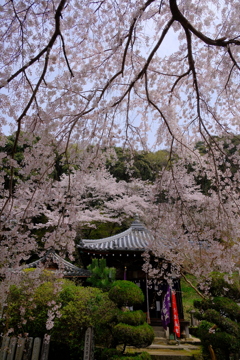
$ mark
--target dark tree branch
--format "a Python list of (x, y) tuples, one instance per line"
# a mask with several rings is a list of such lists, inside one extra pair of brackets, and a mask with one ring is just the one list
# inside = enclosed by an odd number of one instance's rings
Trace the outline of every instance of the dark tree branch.
[(68, 58), (66, 54), (65, 44), (64, 39), (62, 34), (60, 32), (59, 36), (60, 35), (62, 41), (63, 51), (64, 57), (67, 64), (67, 66), (71, 75), (71, 77), (74, 77), (74, 75), (72, 71), (69, 63)]
[(233, 70), (235, 66), (235, 64), (233, 64), (229, 73), (228, 78), (224, 87), (225, 91), (226, 90), (229, 82), (232, 74), (233, 72)]
[(177, 5), (177, 1), (175, 0), (169, 0), (170, 2), (170, 7), (174, 20), (178, 21), (184, 28), (189, 30), (190, 31), (195, 34), (195, 36), (202, 40), (202, 41), (208, 45), (210, 45), (222, 47), (226, 47), (231, 44), (240, 45), (240, 41), (235, 38), (227, 40), (223, 38), (215, 39), (215, 40), (210, 38), (206, 36), (201, 32), (196, 29), (184, 16), (180, 11)]
[[(172, 95), (173, 92), (179, 81), (183, 78), (190, 74), (191, 70), (189, 67), (188, 71), (179, 76), (178, 77), (174, 83), (170, 91), (171, 95)], [(171, 98), (170, 96), (169, 103), (171, 102)]]
[(185, 275), (183, 271), (181, 269), (180, 273), (181, 275), (184, 279), (196, 292), (202, 299), (207, 299), (192, 283)]
[(231, 50), (230, 46), (228, 46), (227, 49), (229, 55), (233, 63), (238, 69), (239, 70), (240, 70), (240, 66), (239, 66), (232, 53)]

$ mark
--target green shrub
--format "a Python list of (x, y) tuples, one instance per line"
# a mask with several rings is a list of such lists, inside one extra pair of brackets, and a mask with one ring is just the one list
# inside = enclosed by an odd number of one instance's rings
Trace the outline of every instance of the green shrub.
[(240, 312), (239, 307), (232, 299), (220, 297), (210, 299), (201, 301), (195, 301), (194, 305), (198, 310), (195, 315), (201, 322), (197, 333), (202, 342), (204, 354), (205, 354), (207, 360), (209, 355), (208, 349), (211, 344), (218, 360), (222, 360), (229, 359), (230, 356), (239, 356), (240, 352), (240, 337), (239, 314)]
[(17, 336), (27, 333), (34, 337), (43, 337), (46, 332), (46, 324), (48, 317), (48, 312), (50, 308), (49, 304), (53, 302), (58, 305), (59, 301), (56, 293), (57, 292), (57, 288), (62, 283), (57, 279), (56, 282), (50, 281), (45, 282), (34, 289), (31, 288), (31, 280), (29, 283), (24, 281), (17, 286), (13, 285), (10, 287), (7, 302), (8, 306), (4, 308), (3, 317), (5, 321), (1, 324), (0, 331), (5, 334), (10, 328), (13, 329), (13, 334)]
[(223, 315), (229, 318), (234, 321), (240, 321), (240, 308), (238, 304), (233, 300), (229, 298), (223, 297), (215, 297), (212, 303), (212, 309), (213, 307), (216, 311), (220, 311), (222, 314)]
[(118, 280), (113, 283), (113, 284), (109, 292), (109, 298), (116, 303), (119, 307), (126, 306), (131, 306), (141, 304), (144, 300), (144, 296), (142, 291), (137, 285), (132, 282), (124, 280)]
[(223, 315), (229, 318), (234, 321), (240, 321), (240, 308), (236, 301), (226, 297), (216, 297), (213, 299), (211, 299), (203, 301), (195, 301), (194, 304), (195, 307), (202, 311), (202, 310), (205, 311), (209, 309), (209, 308), (214, 309), (219, 312)]
[[(109, 328), (111, 323), (115, 318), (116, 309), (116, 305), (108, 298), (108, 294), (97, 288), (77, 286), (75, 286), (74, 294), (71, 294), (72, 300), (68, 301), (66, 305), (61, 310), (61, 317), (55, 320), (55, 325), (52, 331), (52, 339), (57, 342), (62, 342), (68, 345), (74, 352), (78, 353), (83, 347), (84, 338), (86, 329), (90, 326), (94, 327), (94, 336), (96, 345), (98, 344), (108, 347), (111, 342), (111, 333)], [(63, 290), (66, 294), (67, 288)]]
[(215, 332), (208, 332), (213, 326), (213, 324), (206, 321), (202, 321), (199, 327), (197, 332), (197, 336), (201, 339), (201, 341), (203, 348), (203, 353), (205, 354), (205, 358), (209, 360), (209, 354), (208, 347), (211, 345), (215, 353), (218, 360), (225, 360), (229, 358), (229, 353), (238, 353), (240, 350), (240, 342), (236, 337), (218, 329), (215, 330)]
[(144, 300), (144, 296), (141, 289), (136, 285), (129, 281), (123, 280), (119, 280), (114, 283), (109, 292), (109, 298), (117, 304), (121, 309), (120, 313), (118, 311), (117, 320), (121, 322), (113, 327), (112, 332), (115, 346), (119, 345), (123, 345), (123, 350), (122, 352), (123, 354), (127, 345), (137, 347), (137, 348), (149, 346), (152, 342), (154, 338), (154, 334), (153, 330), (145, 321), (145, 314), (141, 311), (127, 311), (122, 307), (126, 306), (130, 306), (142, 303)]
[(154, 332), (151, 326), (150, 326), (146, 323), (142, 324), (144, 325), (134, 326), (129, 325), (122, 323), (118, 323), (113, 329), (113, 335), (116, 340), (117, 338), (118, 344), (124, 344), (125, 346), (129, 345), (137, 347), (137, 348), (146, 347), (150, 345), (154, 339)]
[(134, 326), (137, 326), (143, 324), (145, 321), (146, 323), (146, 315), (142, 310), (139, 310), (135, 311), (124, 311), (126, 312), (121, 311), (118, 316), (118, 320), (119, 322)]
[(229, 277), (231, 281), (229, 282), (225, 280), (225, 275), (227, 274), (215, 272), (212, 275), (210, 286), (210, 292), (213, 297), (226, 297), (231, 299), (237, 302), (240, 302), (240, 286), (239, 275), (238, 273), (232, 274), (231, 278), (229, 275)]
[(118, 350), (114, 348), (115, 349), (109, 348), (103, 348), (105, 349), (100, 348), (96, 348), (94, 354), (95, 354), (95, 358), (99, 360), (111, 360), (119, 357), (123, 355), (122, 354), (121, 351)]
[[(7, 301), (8, 306), (4, 308), (2, 321), (0, 321), (0, 330), (4, 335), (11, 329), (14, 336), (24, 336), (24, 332), (34, 337), (43, 337), (46, 333), (51, 335), (51, 344), (53, 350), (59, 360), (68, 358), (70, 360), (81, 358), (83, 351), (85, 331), (90, 326), (94, 327), (94, 339), (96, 344), (100, 344), (107, 347), (111, 345), (112, 336), (111, 331), (111, 324), (116, 325), (117, 313), (119, 310), (116, 305), (109, 299), (108, 294), (97, 288), (77, 286), (74, 282), (67, 280), (52, 279), (41, 284), (38, 282), (35, 286), (31, 286), (34, 279), (27, 278), (29, 272), (24, 274), (25, 279), (18, 286), (14, 285), (10, 289)], [(49, 319), (48, 314), (53, 314), (53, 323)], [(51, 326), (46, 327), (47, 324)]]

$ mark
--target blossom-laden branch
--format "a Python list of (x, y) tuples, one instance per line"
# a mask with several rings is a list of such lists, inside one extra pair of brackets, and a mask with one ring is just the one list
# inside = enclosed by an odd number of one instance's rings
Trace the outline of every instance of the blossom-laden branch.
[[(42, 242), (47, 246), (59, 244), (59, 248), (72, 252), (77, 222), (91, 222), (91, 218), (100, 219), (120, 216), (124, 213), (134, 213), (127, 200), (127, 188), (112, 179), (106, 180), (104, 151), (112, 154), (114, 146), (126, 145), (133, 149), (138, 145), (147, 150), (149, 137), (152, 145), (169, 147), (169, 161), (155, 184), (135, 184), (138, 192), (131, 197), (135, 210), (140, 207), (143, 217), (146, 204), (151, 204), (151, 221), (159, 238), (166, 233), (166, 255), (180, 266), (184, 264), (206, 279), (207, 275), (195, 267), (198, 262), (206, 271), (205, 261), (209, 268), (233, 269), (231, 250), (237, 250), (239, 206), (239, 148), (235, 150), (234, 157), (230, 159), (227, 146), (218, 140), (233, 141), (228, 134), (240, 131), (239, 116), (240, 103), (239, 70), (240, 20), (238, 15), (239, 1), (224, 2), (213, 0), (197, 3), (193, 1), (173, 0), (158, 2), (154, 0), (74, 1), (60, 0), (56, 2), (19, 2), (9, 1), (0, 6), (1, 40), (0, 80), (1, 84), (1, 160), (1, 187), (2, 263), (8, 256), (14, 265), (29, 255), (37, 246), (38, 230), (45, 231)], [(58, 155), (64, 171), (56, 182), (53, 176)], [(13, 145), (9, 151), (4, 134), (7, 130), (15, 134)], [(103, 195), (101, 186), (114, 186), (121, 194), (112, 193)], [(195, 144), (200, 140), (204, 142), (204, 154), (198, 154)], [(87, 196), (96, 192), (96, 207), (92, 208)], [(87, 195), (87, 183), (94, 176), (98, 179)], [(212, 185), (204, 195), (203, 178)], [(18, 158), (18, 146), (23, 147), (22, 159)], [(152, 194), (147, 202), (143, 189)], [(227, 254), (228, 264), (222, 257), (223, 251)], [(178, 252), (180, 244), (185, 251)], [(160, 254), (160, 244), (155, 253)], [(107, 199), (106, 212), (103, 203)], [(209, 255), (206, 261), (207, 248)]]
[[(48, 43), (36, 56), (29, 60), (29, 62), (19, 69), (5, 81), (9, 83), (20, 74), (24, 72), (31, 66), (36, 62), (40, 60), (44, 54), (48, 52), (49, 54), (49, 51), (53, 46), (58, 36), (62, 36), (60, 29), (60, 19), (62, 15), (62, 12), (67, 1), (65, 0), (61, 0), (56, 10), (55, 15), (55, 29), (53, 34)], [(14, 3), (12, 2), (13, 3), (14, 13), (15, 13), (18, 20), (19, 20), (18, 15), (17, 17), (15, 6), (14, 8)], [(23, 27), (22, 22), (20, 22), (21, 29)], [(64, 47), (64, 43), (63, 41), (63, 45)]]
[[(194, 62), (193, 53), (205, 50), (201, 43), (217, 49), (226, 48), (235, 69), (239, 68), (236, 54), (230, 46), (237, 47), (240, 43), (236, 34), (233, 36), (212, 38), (206, 35), (195, 26), (191, 20), (191, 5), (188, 10), (189, 18), (180, 9), (182, 4), (172, 0), (165, 4), (161, 3), (160, 11), (154, 0), (140, 1), (135, 4), (133, 12), (126, 1), (114, 7), (110, 0), (98, 4), (91, 3), (90, 8), (86, 8), (84, 1), (79, 7), (79, 11), (75, 10), (74, 5), (61, 0), (56, 8), (49, 8), (44, 12), (34, 12), (35, 2), (27, 9), (19, 9), (13, 6), (14, 15), (20, 25), (22, 37), (22, 54), (26, 53), (24, 46), (26, 39), (24, 33), (29, 19), (31, 24), (31, 11), (38, 16), (42, 15), (42, 24), (51, 15), (54, 20), (54, 30), (45, 46), (38, 53), (4, 81), (9, 84), (21, 74), (34, 69), (45, 56), (47, 52), (50, 60), (48, 66), (49, 70), (59, 56), (59, 64), (64, 60), (71, 78), (75, 74), (75, 79), (68, 81), (68, 91), (62, 91), (61, 81), (64, 72), (59, 77), (54, 74), (54, 81), (41, 76), (41, 87), (37, 87), (34, 95), (42, 98), (44, 106), (49, 108), (47, 112), (51, 113), (53, 118), (60, 118), (65, 119), (64, 126), (59, 128), (64, 135), (72, 136), (73, 132), (79, 128), (78, 124), (84, 123), (86, 118), (91, 118), (94, 122), (98, 113), (114, 112), (113, 108), (118, 107), (120, 112), (127, 111), (127, 97), (130, 92), (139, 93), (136, 89), (144, 88), (144, 76), (149, 69), (153, 69), (155, 74), (149, 73), (150, 81), (155, 83), (151, 88), (151, 97), (164, 116), (164, 123), (168, 122), (167, 129), (172, 128), (173, 116), (168, 115), (167, 104), (171, 109), (171, 115), (178, 109), (183, 93), (188, 90), (189, 75), (192, 74), (197, 100), (196, 106), (190, 99), (186, 101), (180, 117), (188, 116), (188, 132), (195, 122), (196, 112), (200, 121), (198, 130), (203, 137), (209, 136), (209, 120), (216, 120), (217, 126), (221, 123), (217, 114), (213, 118), (209, 110), (209, 101), (206, 101), (204, 80), (197, 79), (199, 56)], [(177, 23), (185, 31), (187, 56), (179, 57), (180, 52), (175, 56), (170, 56), (168, 61), (161, 59), (163, 44), (170, 31), (174, 30)], [(149, 96), (141, 90), (141, 100), (149, 106), (149, 112), (156, 116), (158, 111), (148, 100)], [(147, 26), (151, 20), (153, 27), (151, 46), (147, 45), (149, 34), (145, 34), (140, 30), (142, 26)], [(106, 19), (106, 11), (113, 11), (114, 20), (117, 25), (112, 28)], [(38, 124), (44, 123), (42, 112), (39, 108), (34, 118), (39, 118)], [(61, 41), (62, 50), (55, 48), (55, 53), (51, 55), (58, 36)], [(225, 84), (230, 84), (230, 74), (233, 78), (233, 68), (230, 68)], [(170, 78), (174, 75), (174, 69), (182, 68), (174, 81)], [(199, 42), (199, 47), (194, 48), (191, 33)], [(131, 97), (137, 108), (141, 109), (141, 104), (135, 97)], [(29, 115), (35, 112), (32, 106), (25, 106)], [(4, 35), (4, 40), (11, 29), (11, 23)], [(200, 115), (200, 109), (207, 103), (204, 113)], [(63, 96), (55, 97), (56, 92), (64, 92)], [(161, 93), (161, 99), (155, 100), (157, 93)], [(145, 53), (141, 49), (145, 43), (147, 47)], [(89, 90), (82, 89), (88, 83)], [(171, 64), (166, 72), (167, 61)], [(184, 59), (189, 59), (187, 68)], [(26, 117), (26, 111), (22, 111), (22, 116)], [(183, 47), (184, 40), (178, 42)], [(84, 96), (87, 91), (92, 96)], [(56, 90), (52, 91), (53, 81)], [(19, 17), (24, 12), (23, 20)], [(113, 30), (113, 36), (108, 36)], [(79, 87), (79, 92), (73, 89)], [(77, 57), (83, 58), (78, 62)], [(28, 75), (28, 82), (32, 77)], [(178, 140), (183, 141), (183, 136)], [(102, 126), (98, 121), (99, 128)]]

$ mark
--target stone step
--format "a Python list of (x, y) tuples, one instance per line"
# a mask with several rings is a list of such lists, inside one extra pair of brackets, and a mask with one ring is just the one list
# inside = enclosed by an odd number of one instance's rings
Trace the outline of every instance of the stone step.
[(163, 327), (161, 326), (152, 326), (153, 329), (155, 334), (155, 337), (162, 338), (166, 338), (166, 333)]
[(156, 344), (152, 343), (147, 349), (158, 349), (163, 350), (165, 349), (173, 351), (178, 350), (185, 350), (190, 351), (197, 350), (201, 347), (199, 345), (189, 344), (190, 343), (180, 344), (181, 343), (171, 344), (173, 345), (169, 344), (165, 343), (166, 344)]
[(155, 337), (153, 342), (152, 345), (154, 344), (157, 345), (168, 345), (166, 346), (173, 345), (186, 345), (187, 347), (187, 344), (195, 346), (200, 346), (201, 343), (199, 339), (195, 338), (189, 338), (176, 340), (172, 340), (162, 337)]
[(202, 360), (202, 358), (200, 355), (199, 357), (194, 355), (190, 355), (168, 354), (160, 354), (162, 355), (156, 354), (151, 354), (151, 359), (154, 360)]
[[(151, 357), (152, 360), (202, 360), (200, 349), (198, 352), (193, 352), (186, 350), (172, 350), (172, 351), (168, 349), (157, 350), (149, 349), (141, 349), (141, 352), (144, 351), (149, 353)], [(134, 353), (136, 353), (136, 349), (135, 348)]]
[(153, 344), (159, 345), (157, 344), (163, 345), (168, 343), (168, 339), (165, 337), (155, 337), (153, 341)]
[(182, 348), (171, 349), (164, 347), (166, 348), (157, 348), (149, 347), (145, 349), (135, 349), (129, 350), (131, 349), (127, 348), (125, 353), (128, 352), (148, 352), (150, 355), (152, 360), (202, 360), (200, 348), (196, 349)]
[(164, 331), (159, 331), (161, 330), (153, 332), (155, 333), (155, 337), (158, 338), (165, 338), (166, 340), (166, 332)]
[(201, 348), (199, 339), (194, 338), (192, 339), (181, 339), (178, 341), (173, 340), (169, 340), (165, 338), (158, 338), (156, 337), (153, 343), (148, 347), (144, 349), (137, 349), (133, 347), (127, 347), (126, 352), (140, 352), (147, 351), (151, 356), (152, 360), (202, 360), (201, 353)]

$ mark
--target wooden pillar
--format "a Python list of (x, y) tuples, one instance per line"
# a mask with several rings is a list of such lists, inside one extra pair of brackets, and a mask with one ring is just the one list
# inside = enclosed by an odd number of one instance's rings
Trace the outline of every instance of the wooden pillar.
[(15, 360), (21, 360), (22, 358), (25, 345), (25, 340), (27, 339), (23, 338), (19, 338), (17, 343), (17, 347), (16, 351)]
[(147, 323), (150, 324), (151, 322), (150, 318), (149, 303), (149, 299), (148, 286), (148, 282), (147, 273), (146, 275), (146, 295), (147, 311)]
[(0, 360), (6, 360), (8, 352), (8, 348), (10, 340), (10, 337), (6, 336), (3, 336), (1, 349), (0, 352)]
[(15, 337), (11, 337), (9, 347), (9, 351), (7, 356), (7, 360), (14, 360), (16, 348), (17, 342), (17, 338)]
[(36, 338), (34, 339), (33, 350), (31, 360), (38, 360), (39, 358), (41, 347), (41, 340), (40, 338)]

